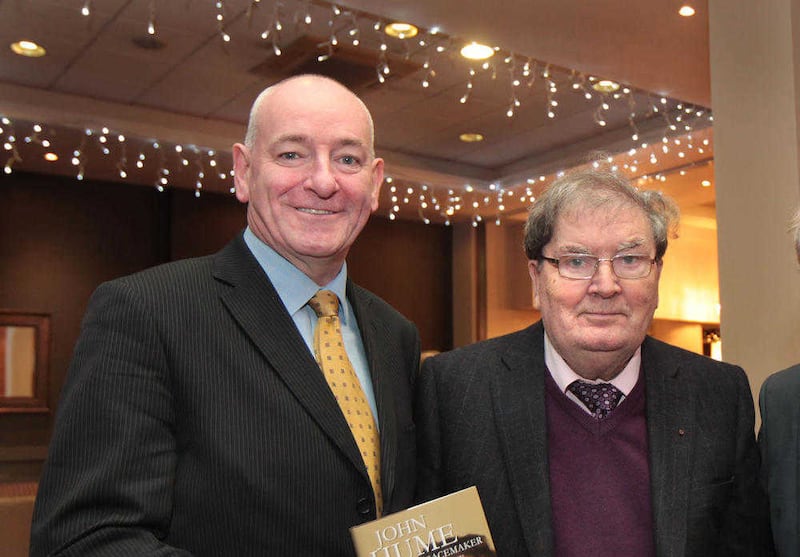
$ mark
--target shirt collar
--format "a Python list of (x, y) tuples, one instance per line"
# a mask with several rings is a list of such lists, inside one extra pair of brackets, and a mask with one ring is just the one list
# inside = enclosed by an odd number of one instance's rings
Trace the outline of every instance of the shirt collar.
[[(544, 349), (545, 363), (552, 377), (562, 392), (567, 392), (567, 387), (576, 380), (581, 380), (596, 383), (605, 382), (601, 380), (590, 381), (583, 378), (574, 372), (554, 347), (545, 330), (544, 339)], [(639, 347), (621, 372), (609, 382), (622, 392), (627, 397), (638, 381), (641, 366), (641, 347)]]
[(293, 315), (304, 307), (308, 301), (318, 290), (323, 289), (331, 290), (340, 298), (340, 312), (345, 325), (350, 318), (350, 310), (346, 300), (347, 269), (345, 263), (335, 278), (325, 286), (321, 287), (286, 259), (261, 240), (247, 227), (244, 233), (244, 240), (273, 285), (289, 314)]

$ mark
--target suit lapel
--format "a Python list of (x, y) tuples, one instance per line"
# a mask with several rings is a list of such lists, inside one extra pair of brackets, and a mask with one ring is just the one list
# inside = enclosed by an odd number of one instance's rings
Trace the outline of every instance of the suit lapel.
[(546, 425), (544, 366), (543, 328), (540, 322), (514, 336), (514, 341), (501, 356), (502, 365), (493, 374), (492, 388), (493, 408), (514, 502), (530, 555), (545, 556), (552, 554), (552, 537)]
[(686, 382), (679, 380), (679, 365), (664, 357), (663, 351), (649, 336), (642, 346), (642, 371), (645, 375), (648, 438), (650, 457), (651, 491), (657, 555), (678, 554), (682, 552), (686, 542), (690, 468), (693, 457), (690, 442), (695, 423), (693, 394)]
[(376, 403), (380, 433), (381, 457), (381, 484), (384, 501), (384, 508), (390, 507), (396, 482), (398, 451), (398, 436), (396, 416), (394, 410), (391, 386), (387, 384), (385, 372), (390, 366), (385, 357), (386, 353), (379, 345), (380, 339), (391, 338), (391, 332), (386, 330), (383, 324), (375, 319), (369, 298), (361, 295), (356, 287), (348, 279), (347, 296), (356, 317), (368, 365)]
[(366, 477), (366, 471), (354, 439), (337, 403), (318, 366), (268, 278), (246, 246), (240, 235), (217, 255), (213, 271), (215, 279), (231, 286), (219, 296), (234, 319), (264, 357), (272, 370), (281, 377), (287, 387), (320, 427)]

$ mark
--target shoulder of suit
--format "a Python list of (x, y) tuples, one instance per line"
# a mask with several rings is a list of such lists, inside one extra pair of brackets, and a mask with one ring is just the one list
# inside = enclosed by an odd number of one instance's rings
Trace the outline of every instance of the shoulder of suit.
[(169, 285), (175, 283), (180, 284), (185, 280), (196, 280), (201, 277), (205, 279), (215, 266), (224, 260), (229, 263), (247, 261), (249, 252), (245, 246), (240, 234), (216, 253), (167, 262), (121, 277), (117, 280), (131, 284), (145, 284), (149, 283)]
[(543, 353), (543, 330), (539, 322), (527, 328), (503, 335), (483, 340), (432, 356), (430, 359), (443, 364), (463, 360), (474, 361), (478, 358), (499, 358), (507, 354), (520, 351), (528, 355), (533, 355), (537, 352)]
[(185, 311), (199, 312), (208, 308), (212, 300), (217, 299), (215, 282), (211, 277), (211, 257), (202, 257), (163, 264), (128, 275), (104, 282), (96, 288), (87, 307), (87, 315), (94, 315), (99, 311), (111, 315), (128, 315), (135, 308), (147, 315), (159, 318)]
[(768, 389), (779, 391), (792, 390), (796, 392), (800, 391), (800, 364), (798, 364), (772, 374), (764, 381), (763, 389)]
[(208, 288), (213, 288), (212, 271), (216, 254), (198, 257), (189, 258), (161, 264), (127, 275), (107, 281), (98, 286), (97, 290), (125, 296), (126, 292), (132, 296), (163, 300), (204, 297)]
[(708, 376), (714, 374), (721, 374), (721, 377), (746, 377), (744, 370), (738, 365), (720, 361), (711, 358), (659, 340), (648, 335), (642, 345), (642, 358), (645, 365), (655, 360), (670, 365), (677, 365), (683, 373), (696, 373), (702, 376)]
[(642, 345), (643, 355), (649, 353), (653, 353), (681, 361), (685, 360), (701, 364), (707, 364), (711, 366), (721, 365), (725, 366), (730, 365), (675, 345), (670, 344), (647, 335)]
[(214, 255), (208, 255), (206, 256), (196, 257), (173, 261), (157, 265), (120, 278), (119, 280), (130, 282), (162, 282), (184, 278), (190, 278), (212, 267)]

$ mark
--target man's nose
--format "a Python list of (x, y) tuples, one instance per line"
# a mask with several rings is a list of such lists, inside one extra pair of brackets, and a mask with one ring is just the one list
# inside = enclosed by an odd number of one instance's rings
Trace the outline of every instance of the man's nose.
[(591, 281), (590, 289), (601, 295), (608, 296), (618, 292), (620, 289), (618, 278), (613, 270), (612, 261), (606, 260), (602, 260), (597, 262), (597, 267)]
[(325, 198), (329, 197), (335, 193), (339, 188), (337, 180), (330, 159), (320, 157), (315, 160), (309, 182), (310, 188), (319, 196)]

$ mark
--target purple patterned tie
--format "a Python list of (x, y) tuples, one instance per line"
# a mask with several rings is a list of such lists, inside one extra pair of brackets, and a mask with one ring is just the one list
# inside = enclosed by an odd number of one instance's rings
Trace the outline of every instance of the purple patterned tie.
[(592, 383), (580, 380), (576, 380), (568, 386), (568, 390), (574, 394), (589, 410), (596, 419), (603, 419), (618, 405), (623, 393), (610, 383)]

